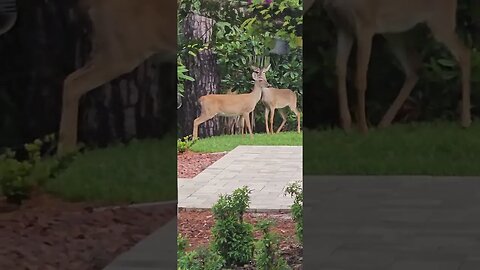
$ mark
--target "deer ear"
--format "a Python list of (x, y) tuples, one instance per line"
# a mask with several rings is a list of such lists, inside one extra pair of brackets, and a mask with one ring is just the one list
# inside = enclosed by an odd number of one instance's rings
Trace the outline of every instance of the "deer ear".
[(264, 72), (270, 71), (269, 70), (271, 66), (271, 64), (270, 64), (264, 69)]
[(252, 74), (252, 78), (256, 81), (258, 79), (258, 75), (254, 72)]

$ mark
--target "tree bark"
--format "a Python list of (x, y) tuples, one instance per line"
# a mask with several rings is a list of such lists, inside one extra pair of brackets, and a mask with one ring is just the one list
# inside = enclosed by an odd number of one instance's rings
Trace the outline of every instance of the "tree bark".
[[(185, 91), (182, 106), (179, 110), (179, 120), (180, 136), (184, 136), (192, 134), (193, 120), (200, 115), (200, 106), (198, 102), (199, 97), (204, 95), (218, 93), (219, 79), (215, 56), (210, 48), (201, 51), (194, 57), (188, 57), (186, 61), (186, 66), (189, 71), (190, 76), (196, 79), (192, 82), (186, 82), (185, 87)], [(191, 40), (200, 40), (205, 43), (211, 42), (215, 21), (209, 18), (196, 14), (191, 13), (185, 18), (184, 31), (186, 37)], [(205, 137), (218, 135), (220, 131), (220, 122), (218, 117), (217, 116), (199, 126), (199, 137)]]

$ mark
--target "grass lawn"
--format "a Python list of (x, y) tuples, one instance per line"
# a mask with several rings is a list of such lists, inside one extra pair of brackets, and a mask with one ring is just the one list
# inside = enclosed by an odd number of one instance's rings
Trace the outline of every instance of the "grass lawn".
[(70, 201), (81, 201), (111, 203), (147, 202), (158, 201), (175, 200), (177, 196), (176, 159), (176, 147), (174, 137), (161, 140), (146, 140), (133, 142), (125, 146), (115, 146), (86, 152), (76, 157), (75, 161), (57, 177), (48, 181), (45, 187), (47, 191)]
[(240, 145), (284, 145), (301, 146), (303, 143), (302, 133), (290, 132), (281, 132), (281, 133), (272, 135), (268, 135), (264, 133), (254, 134), (254, 139), (252, 140), (249, 135), (245, 135), (245, 138), (241, 135), (228, 135), (211, 137), (199, 140), (192, 146), (190, 150), (196, 152), (218, 152), (229, 151)]
[(336, 175), (450, 175), (466, 176), (471, 175), (480, 175), (480, 125), (477, 121), (469, 129), (463, 129), (456, 123), (439, 122), (426, 124), (395, 125), (383, 130), (371, 130), (366, 136), (356, 132), (347, 134), (341, 130), (317, 131), (305, 131), (304, 150), (304, 166), (305, 174)]

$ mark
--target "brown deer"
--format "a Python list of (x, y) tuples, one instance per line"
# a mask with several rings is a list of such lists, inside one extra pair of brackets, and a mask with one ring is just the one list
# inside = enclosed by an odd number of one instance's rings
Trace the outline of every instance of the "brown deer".
[[(393, 52), (403, 68), (406, 76), (404, 83), (398, 95), (379, 124), (380, 128), (389, 126), (416, 84), (418, 77), (419, 62), (415, 53), (407, 49), (401, 33), (409, 30), (419, 23), (426, 23), (437, 40), (445, 45), (457, 60), (461, 71), (462, 90), (461, 123), (462, 127), (469, 127), (471, 123), (470, 100), (470, 60), (471, 51), (461, 42), (455, 31), (457, 0), (421, 0), (409, 1), (387, 0), (320, 0), (323, 6), (337, 27), (337, 55), (336, 59), (338, 91), (341, 125), (346, 131), (351, 129), (351, 118), (348, 106), (346, 85), (347, 67), (349, 57), (355, 38), (357, 43), (355, 86), (357, 93), (357, 113), (360, 130), (364, 132), (368, 131), (365, 103), (365, 97), (367, 86), (367, 76), (372, 46), (372, 39), (375, 34), (382, 34), (389, 43)], [(305, 7), (310, 8), (315, 0), (305, 0)]]
[(166, 56), (174, 58), (177, 46), (176, 18), (178, 1), (173, 0), (79, 0), (79, 4), (88, 14), (91, 20), (93, 28), (92, 42), (93, 46), (89, 61), (81, 68), (68, 75), (64, 82), (62, 111), (59, 134), (58, 154), (62, 155), (74, 150), (77, 140), (78, 107), (80, 98), (90, 91), (116, 78), (133, 70), (145, 60), (156, 53), (162, 53)]
[[(265, 107), (265, 126), (267, 134), (274, 134), (274, 130), (273, 125), (274, 119), (275, 109), (279, 109), (279, 112), (282, 118), (282, 122), (276, 132), (278, 134), (287, 122), (287, 115), (283, 109), (288, 106), (292, 112), (294, 112), (297, 118), (297, 132), (300, 133), (300, 113), (297, 108), (297, 93), (289, 89), (282, 89), (270, 87), (262, 89), (262, 96), (261, 100)], [(250, 66), (255, 72), (259, 72), (259, 68), (254, 66)]]
[(193, 139), (198, 139), (198, 126), (217, 115), (227, 116), (232, 117), (241, 115), (240, 122), (246, 121), (245, 122), (251, 137), (253, 140), (253, 134), (250, 121), (249, 114), (254, 110), (256, 105), (261, 98), (262, 93), (262, 89), (269, 85), (264, 74), (269, 70), (270, 65), (265, 68), (261, 68), (258, 73), (254, 72), (252, 73), (252, 77), (254, 80), (254, 87), (252, 92), (248, 93), (232, 95), (233, 94), (212, 94), (203, 96), (199, 98), (199, 103), (201, 107), (201, 113), (199, 117), (194, 120), (193, 127)]

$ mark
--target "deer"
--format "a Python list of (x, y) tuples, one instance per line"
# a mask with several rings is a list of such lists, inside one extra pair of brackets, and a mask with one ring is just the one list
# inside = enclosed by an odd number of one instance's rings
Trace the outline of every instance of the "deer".
[[(276, 132), (279, 133), (284, 126), (286, 124), (287, 120), (284, 108), (289, 107), (292, 112), (294, 112), (297, 118), (297, 132), (300, 133), (300, 113), (297, 108), (297, 93), (290, 89), (282, 89), (270, 87), (262, 88), (262, 96), (261, 100), (264, 105), (265, 109), (265, 126), (267, 134), (274, 134), (273, 124), (275, 109), (279, 109), (279, 112), (282, 118), (282, 122)], [(251, 69), (255, 72), (259, 72), (259, 68), (251, 65)]]
[(229, 117), (240, 116), (240, 122), (245, 121), (247, 127), (250, 134), (250, 138), (253, 139), (253, 134), (251, 125), (249, 115), (255, 108), (257, 104), (260, 100), (262, 95), (262, 89), (269, 85), (264, 74), (270, 69), (270, 64), (265, 68), (261, 68), (256, 72), (251, 73), (254, 81), (254, 85), (253, 89), (250, 93), (238, 94), (234, 95), (230, 94), (211, 94), (200, 97), (198, 101), (201, 107), (201, 114), (194, 120), (193, 127), (193, 132), (192, 136), (193, 140), (198, 140), (198, 126), (217, 115), (227, 116)]
[[(348, 61), (355, 39), (357, 40), (356, 72), (354, 80), (357, 96), (357, 120), (361, 133), (368, 133), (365, 100), (367, 85), (367, 76), (374, 34), (380, 34), (385, 38), (393, 53), (400, 63), (405, 74), (405, 80), (397, 96), (379, 123), (380, 128), (388, 127), (391, 123), (417, 83), (418, 79), (417, 73), (421, 66), (417, 52), (407, 49), (404, 38), (401, 34), (424, 22), (429, 28), (436, 40), (446, 46), (455, 58), (461, 70), (461, 112), (460, 121), (462, 127), (467, 128), (471, 125), (471, 89), (470, 85), (471, 69), (471, 52), (460, 39), (456, 32), (456, 18), (457, 0), (423, 0), (409, 1), (387, 0), (321, 0), (325, 9), (337, 28), (337, 53), (336, 58), (337, 88), (341, 125), (344, 130), (349, 131), (351, 127), (351, 118), (348, 106), (347, 89), (346, 82)], [(314, 0), (306, 0), (304, 12), (313, 5)]]
[(92, 23), (93, 32), (91, 41), (93, 46), (87, 63), (67, 76), (63, 84), (62, 106), (57, 154), (62, 156), (76, 149), (79, 102), (81, 97), (96, 88), (122, 75), (132, 71), (148, 58), (156, 54), (161, 56), (162, 61), (174, 61), (177, 47), (176, 21), (178, 0), (79, 0), (79, 5), (82, 10), (87, 13)]

